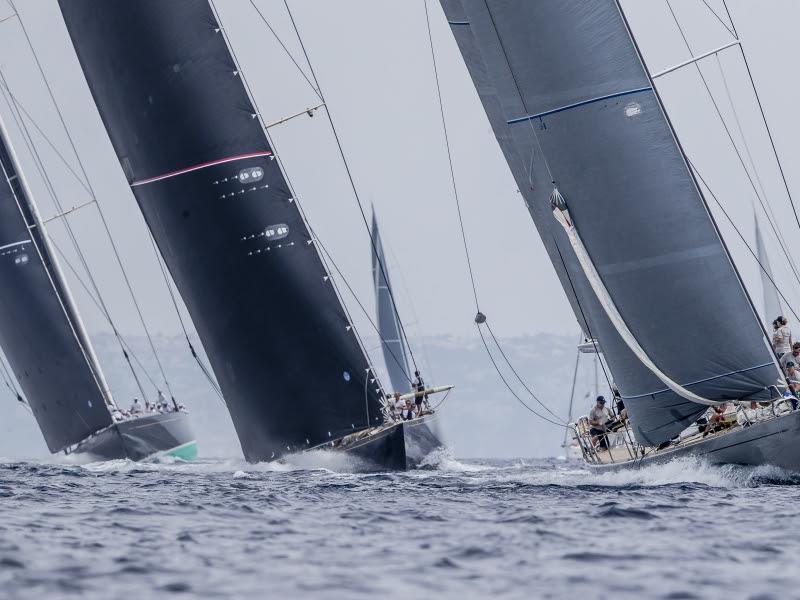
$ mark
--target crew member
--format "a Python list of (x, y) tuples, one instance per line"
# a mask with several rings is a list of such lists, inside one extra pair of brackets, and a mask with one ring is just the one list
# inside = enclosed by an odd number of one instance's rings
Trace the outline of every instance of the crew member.
[(130, 410), (131, 415), (132, 414), (138, 414), (142, 413), (142, 406), (137, 396), (133, 400)]
[(589, 413), (588, 418), (590, 429), (590, 433), (593, 437), (593, 442), (599, 438), (599, 447), (602, 449), (608, 449), (608, 440), (606, 434), (616, 422), (610, 409), (604, 405), (606, 402), (604, 396), (598, 396), (595, 405)]
[(416, 380), (412, 384), (412, 388), (417, 394), (415, 397), (414, 402), (416, 406), (416, 413), (420, 414), (422, 410), (422, 404), (424, 400), (427, 405), (427, 394), (424, 394), (426, 387), (418, 369), (415, 373)]

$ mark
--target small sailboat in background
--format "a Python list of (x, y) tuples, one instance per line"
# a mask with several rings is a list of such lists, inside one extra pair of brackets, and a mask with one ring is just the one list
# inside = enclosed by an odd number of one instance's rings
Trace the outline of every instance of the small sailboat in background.
[[(440, 0), (496, 136), (582, 330), (596, 342), (628, 413), (619, 447), (604, 449), (584, 418), (576, 424), (585, 460), (596, 469), (613, 469), (670, 460), (679, 456), (700, 456), (711, 463), (766, 464), (800, 470), (800, 413), (757, 313), (703, 194), (716, 198), (682, 148), (655, 87), (654, 79), (740, 44), (739, 39), (652, 76), (643, 61), (618, 0), (540, 2), (477, 0)], [(696, 425), (710, 407), (726, 407), (725, 412), (704, 427)]]
[(212, 3), (202, 0), (186, 2), (60, 0), (61, 11), (94, 99), (141, 211), (197, 329), (233, 421), (245, 458), (250, 462), (278, 460), (287, 455), (316, 449), (343, 451), (367, 460), (368, 468), (401, 469), (414, 467), (441, 444), (428, 427), (432, 414), (405, 421), (397, 419), (341, 298), (329, 265), (330, 255), (307, 221), (234, 56)]
[(54, 453), (82, 454), (92, 459), (126, 459), (139, 460), (163, 454), (189, 459), (196, 457), (196, 444), (186, 412), (175, 406), (173, 411), (124, 417), (116, 405), (57, 258), (47, 232), (15, 154), (4, 121), (0, 120), (0, 261), (0, 345), (20, 387), (16, 396), (26, 402), (37, 421), (49, 450)]

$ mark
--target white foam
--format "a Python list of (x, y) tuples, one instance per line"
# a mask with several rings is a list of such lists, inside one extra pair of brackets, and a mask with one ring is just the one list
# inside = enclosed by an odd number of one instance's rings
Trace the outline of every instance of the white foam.
[(481, 465), (465, 463), (458, 460), (453, 455), (452, 450), (446, 447), (440, 447), (433, 451), (423, 459), (419, 466), (421, 469), (435, 469), (440, 471), (455, 472), (479, 472), (491, 470), (492, 467)]

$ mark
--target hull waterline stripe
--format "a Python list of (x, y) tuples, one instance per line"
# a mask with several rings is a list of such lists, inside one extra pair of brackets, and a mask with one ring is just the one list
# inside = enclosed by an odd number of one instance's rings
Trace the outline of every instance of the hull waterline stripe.
[(271, 151), (264, 151), (232, 156), (212, 161), (207, 162), (181, 169), (166, 173), (146, 179), (135, 181), (129, 185), (132, 187), (136, 187), (159, 181), (203, 169), (218, 165), (245, 159), (261, 157), (267, 157), (273, 155)]
[(2, 251), (10, 248), (19, 246), (31, 243), (30, 239), (26, 240), (25, 240), (8, 244), (1, 246), (0, 247), (0, 251)]
[(652, 91), (652, 87), (648, 86), (619, 92), (585, 100), (535, 114), (517, 118), (507, 121), (509, 125), (527, 121), (561, 112), (586, 105), (601, 101), (637, 93), (647, 91)]
[[(744, 373), (774, 365), (773, 361), (744, 369), (729, 372), (707, 378), (682, 385), (686, 388), (726, 377)], [(664, 388), (653, 392), (635, 395), (633, 396), (623, 396), (623, 400), (633, 399), (637, 399), (651, 396), (667, 392), (672, 390)]]

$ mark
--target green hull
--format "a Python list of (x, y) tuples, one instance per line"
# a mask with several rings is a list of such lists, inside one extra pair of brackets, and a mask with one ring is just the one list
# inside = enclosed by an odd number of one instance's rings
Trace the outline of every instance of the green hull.
[(191, 441), (164, 452), (164, 455), (173, 457), (188, 461), (196, 459), (198, 454), (197, 444), (195, 440)]

